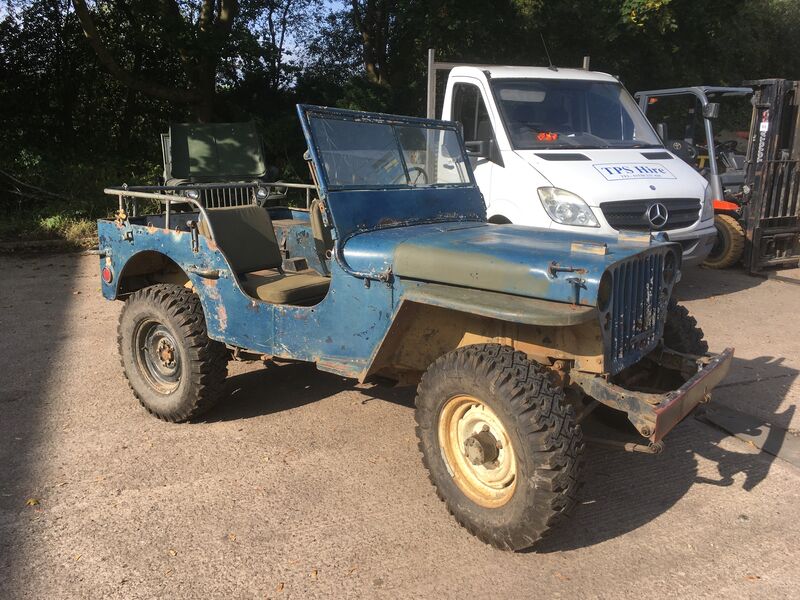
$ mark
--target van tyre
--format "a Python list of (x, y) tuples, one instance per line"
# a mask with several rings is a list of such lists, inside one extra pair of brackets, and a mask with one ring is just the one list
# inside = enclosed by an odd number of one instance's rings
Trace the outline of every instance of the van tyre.
[(132, 294), (123, 307), (118, 326), (118, 345), (123, 369), (130, 386), (138, 400), (147, 411), (160, 419), (171, 422), (186, 421), (201, 414), (215, 404), (221, 396), (227, 372), (228, 353), (224, 345), (208, 338), (205, 318), (199, 298), (189, 289), (178, 285), (160, 284), (142, 289)]
[(546, 369), (532, 362), (522, 353), (497, 343), (462, 347), (437, 359), (421, 378), (416, 397), (416, 430), (423, 461), (438, 495), (458, 522), (479, 539), (500, 549), (519, 550), (532, 546), (568, 515), (575, 504), (583, 443), (581, 429), (576, 423), (573, 407), (564, 403), (563, 390), (552, 386)]
[(711, 252), (704, 262), (704, 266), (714, 269), (722, 269), (731, 267), (737, 264), (742, 256), (745, 244), (745, 233), (740, 223), (733, 216), (725, 214), (716, 214), (715, 219), (715, 225), (717, 232), (717, 238)]
[(710, 350), (704, 338), (704, 331), (699, 327), (695, 318), (691, 316), (687, 309), (672, 298), (668, 305), (667, 317), (665, 322), (663, 339), (666, 346), (671, 349), (681, 353), (695, 355), (705, 355)]

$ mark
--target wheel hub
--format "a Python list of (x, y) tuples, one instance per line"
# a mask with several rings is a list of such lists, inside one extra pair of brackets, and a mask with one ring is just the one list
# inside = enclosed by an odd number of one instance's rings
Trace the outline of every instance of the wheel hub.
[(166, 338), (161, 338), (158, 343), (157, 348), (158, 357), (162, 365), (166, 367), (171, 368), (175, 366), (175, 349)]
[(466, 439), (464, 443), (464, 449), (465, 455), (473, 465), (482, 465), (488, 468), (496, 461), (499, 455), (500, 445), (498, 441), (491, 433), (487, 425), (479, 432), (474, 434)]
[(455, 482), (465, 495), (481, 506), (498, 507), (508, 502), (513, 495), (516, 483), (517, 470), (515, 453), (505, 426), (498, 416), (487, 404), (470, 395), (460, 395), (449, 399), (442, 408), (438, 423), (438, 435), (443, 457)]
[(140, 372), (153, 389), (162, 394), (169, 394), (173, 392), (179, 387), (182, 371), (180, 356), (176, 342), (171, 331), (163, 324), (151, 319), (147, 319), (138, 324), (134, 335), (135, 355)]

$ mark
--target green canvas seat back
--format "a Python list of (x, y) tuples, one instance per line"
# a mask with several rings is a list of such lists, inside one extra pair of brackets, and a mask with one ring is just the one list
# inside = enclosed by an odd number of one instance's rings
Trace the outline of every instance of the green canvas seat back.
[[(224, 253), (233, 271), (238, 274), (271, 269), (278, 269), (282, 264), (282, 258), (273, 225), (266, 210), (256, 205), (247, 205), (222, 208), (208, 209), (206, 213), (213, 229), (215, 242)], [(201, 220), (200, 232), (207, 236), (207, 229)]]
[(167, 166), (170, 172), (165, 174), (167, 179), (200, 182), (253, 180), (265, 176), (266, 166), (260, 137), (253, 122), (239, 123), (191, 124), (171, 124), (168, 138), (169, 148), (169, 159)]

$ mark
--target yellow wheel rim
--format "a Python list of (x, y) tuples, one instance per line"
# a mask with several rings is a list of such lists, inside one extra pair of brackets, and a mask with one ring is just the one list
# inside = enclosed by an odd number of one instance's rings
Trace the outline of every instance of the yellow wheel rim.
[(514, 449), (505, 427), (497, 415), (482, 401), (470, 395), (458, 395), (449, 399), (442, 408), (438, 422), (438, 437), (444, 460), (453, 479), (463, 493), (476, 503), (484, 507), (497, 508), (507, 503), (513, 495), (516, 483), (517, 470)]

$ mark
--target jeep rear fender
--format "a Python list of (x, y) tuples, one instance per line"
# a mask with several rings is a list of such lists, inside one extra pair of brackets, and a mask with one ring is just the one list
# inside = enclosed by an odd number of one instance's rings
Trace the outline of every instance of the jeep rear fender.
[(121, 295), (126, 295), (144, 287), (158, 283), (170, 283), (178, 285), (188, 285), (189, 278), (182, 267), (169, 257), (162, 253), (154, 250), (143, 250), (131, 256), (124, 264), (119, 275), (116, 279), (116, 286), (114, 294), (114, 300)]
[(432, 362), (441, 356), (461, 346), (484, 343), (502, 343), (524, 352), (532, 359), (544, 364), (560, 359), (574, 360), (577, 368), (596, 373), (603, 372), (603, 345), (596, 309), (499, 293), (434, 284), (422, 284), (404, 291), (390, 327), (378, 346), (368, 369), (361, 379), (374, 375), (386, 377), (405, 384), (415, 383)]

